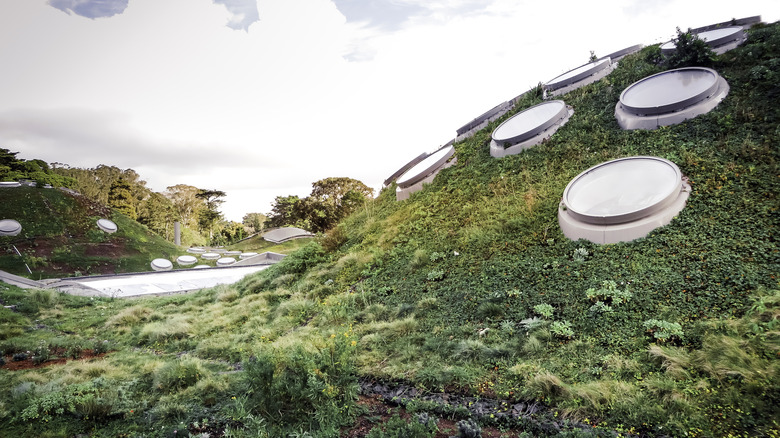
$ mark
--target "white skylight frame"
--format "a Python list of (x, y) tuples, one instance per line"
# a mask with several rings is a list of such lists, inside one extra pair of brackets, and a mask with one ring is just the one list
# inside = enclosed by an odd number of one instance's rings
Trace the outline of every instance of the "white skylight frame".
[(111, 234), (119, 230), (117, 224), (108, 219), (102, 218), (96, 221), (98, 228), (107, 233)]
[(2, 219), (0, 222), (0, 236), (16, 236), (21, 233), (22, 229), (22, 225), (17, 221), (13, 219)]
[[(606, 244), (631, 241), (645, 236), (655, 229), (668, 224), (684, 208), (691, 191), (690, 186), (677, 165), (670, 161), (658, 157), (636, 156), (608, 161), (589, 168), (571, 180), (564, 191), (558, 214), (559, 224), (564, 235), (572, 240), (585, 239), (600, 244)], [(585, 196), (584, 200), (576, 199)]]
[[(704, 40), (711, 49), (718, 55), (722, 54), (737, 47), (746, 41), (747, 37), (745, 29), (741, 26), (730, 26), (728, 27), (718, 27), (692, 33), (698, 38)], [(668, 41), (660, 46), (662, 54), (666, 55), (670, 55), (676, 51), (676, 46), (674, 41)]]
[(168, 271), (172, 269), (173, 265), (171, 261), (167, 259), (162, 258), (158, 258), (151, 261), (151, 266), (154, 271)]
[[(499, 125), (491, 134), (490, 153), (494, 158), (499, 158), (520, 153), (524, 150), (540, 143), (550, 137), (562, 126), (566, 123), (575, 111), (562, 100), (550, 100), (526, 109), (516, 114)], [(539, 112), (543, 116), (534, 120), (535, 117), (539, 117)], [(516, 125), (522, 125), (519, 129)]]
[[(706, 114), (717, 106), (728, 94), (730, 88), (727, 82), (714, 70), (702, 67), (688, 67), (670, 70), (646, 77), (632, 84), (623, 91), (619, 101), (616, 105), (615, 114), (619, 125), (626, 130), (640, 129), (651, 130), (663, 126), (675, 125), (702, 114)], [(683, 88), (677, 96), (660, 102), (657, 98), (665, 93), (673, 92), (678, 83), (683, 83)], [(654, 102), (638, 103), (636, 96), (644, 94), (649, 95)], [(695, 76), (704, 81), (697, 85), (684, 78), (690, 78)], [(642, 91), (653, 87), (662, 87), (657, 92)], [(696, 87), (687, 85), (693, 83)]]
[(423, 185), (431, 183), (439, 172), (444, 169), (453, 165), (457, 162), (454, 146), (448, 145), (437, 150), (429, 154), (424, 158), (408, 169), (397, 179), (396, 197), (398, 201), (408, 199), (411, 194), (422, 189)]
[(580, 66), (566, 72), (552, 79), (543, 85), (546, 95), (551, 96), (558, 96), (595, 82), (606, 76), (614, 70), (616, 66), (608, 56)]

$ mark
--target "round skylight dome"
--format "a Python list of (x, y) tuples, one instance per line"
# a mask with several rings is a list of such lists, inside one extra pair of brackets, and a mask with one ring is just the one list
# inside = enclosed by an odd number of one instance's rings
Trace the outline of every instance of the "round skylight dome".
[(455, 150), (453, 146), (446, 146), (428, 155), (400, 176), (396, 182), (398, 186), (396, 192), (397, 200), (407, 199), (411, 193), (421, 190), (424, 184), (432, 182), (439, 171), (452, 165), (456, 162), (455, 154)]
[(490, 152), (492, 156), (497, 158), (518, 153), (525, 149), (540, 143), (551, 136), (559, 127), (566, 123), (573, 112), (562, 100), (552, 100), (529, 108), (513, 116), (501, 124), (493, 131), (490, 147)]
[(197, 262), (197, 258), (193, 256), (187, 255), (182, 255), (177, 258), (177, 262), (179, 265), (186, 266), (192, 265), (196, 263)]
[(213, 252), (209, 252), (201, 254), (201, 258), (205, 260), (216, 260), (220, 258), (221, 257), (219, 253)]
[(234, 264), (236, 261), (236, 259), (232, 257), (224, 257), (219, 259), (218, 259), (216, 263), (217, 266), (226, 266)]
[[(746, 35), (744, 29), (740, 26), (732, 26), (730, 27), (718, 28), (704, 31), (694, 34), (700, 39), (706, 42), (709, 47), (714, 50), (716, 54), (722, 54), (742, 44), (746, 39)], [(670, 41), (661, 45), (661, 52), (667, 55), (674, 53), (676, 49), (675, 41)]]
[(244, 259), (250, 258), (255, 256), (259, 254), (255, 252), (246, 252), (239, 255), (239, 258), (243, 260)]
[(166, 259), (158, 258), (159, 259), (155, 259), (151, 262), (151, 266), (153, 270), (158, 271), (164, 271), (171, 270), (173, 266), (171, 262), (170, 261)]
[(547, 82), (543, 87), (552, 96), (566, 93), (575, 89), (594, 82), (602, 78), (615, 69), (610, 58), (602, 58), (602, 59), (594, 61), (571, 70)]
[(454, 147), (450, 146), (449, 147), (443, 148), (429, 155), (423, 160), (412, 167), (407, 171), (398, 179), (397, 183), (399, 187), (408, 187), (420, 181), (441, 167), (448, 159), (454, 155)]
[(511, 102), (502, 102), (502, 103), (492, 108), (456, 130), (457, 136), (461, 136), (470, 132), (476, 129), (481, 129), (489, 123), (509, 111), (513, 105)]
[(411, 168), (425, 159), (429, 154), (427, 153), (423, 153), (413, 159), (393, 173), (393, 174), (384, 181), (384, 185), (386, 186), (397, 180), (396, 179), (400, 176), (407, 172)]
[(202, 254), (206, 252), (207, 251), (203, 248), (199, 247), (191, 247), (187, 249), (187, 252), (197, 254)]
[(584, 238), (597, 243), (610, 243), (633, 240), (644, 236), (654, 229), (667, 224), (682, 210), (689, 195), (690, 187), (675, 164), (665, 159), (654, 157), (629, 157), (606, 162), (590, 168), (573, 179), (566, 187), (559, 212), (559, 223), (564, 234), (573, 240)]
[(627, 87), (622, 93), (615, 112), (619, 125), (624, 129), (654, 129), (660, 126), (674, 125), (699, 115), (707, 113), (718, 105), (728, 94), (729, 87), (725, 80), (714, 70), (701, 67), (690, 67), (662, 72), (642, 79)]
[(97, 226), (103, 231), (110, 234), (116, 232), (118, 229), (117, 225), (112, 221), (107, 219), (102, 219), (102, 218), (97, 220)]
[(0, 221), (0, 236), (15, 236), (21, 233), (22, 228), (21, 224), (17, 221), (12, 219), (4, 219)]
[(0, 188), (11, 188), (20, 187), (22, 183), (15, 181), (0, 181)]

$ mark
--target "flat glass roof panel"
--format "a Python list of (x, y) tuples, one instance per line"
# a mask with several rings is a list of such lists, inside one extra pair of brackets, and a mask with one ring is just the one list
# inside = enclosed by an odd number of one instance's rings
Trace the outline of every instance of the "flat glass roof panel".
[(556, 118), (566, 107), (564, 101), (556, 100), (537, 105), (517, 114), (504, 122), (495, 129), (492, 135), (493, 140), (500, 144), (509, 141), (521, 141), (534, 135), (544, 129), (545, 125)]
[(687, 68), (664, 72), (643, 79), (629, 86), (623, 93), (620, 99), (621, 103), (632, 109), (638, 110), (646, 110), (650, 113), (666, 112), (675, 110), (706, 97), (710, 91), (717, 87), (718, 76), (714, 71), (702, 68)]
[(423, 171), (427, 174), (430, 167), (450, 153), (453, 148), (454, 147), (451, 146), (443, 148), (433, 153), (407, 171), (397, 180), (397, 184), (401, 185), (416, 177), (426, 175), (420, 175)]
[(574, 77), (578, 75), (586, 72), (590, 70), (598, 70), (598, 66), (599, 67), (606, 63), (610, 63), (611, 62), (610, 58), (601, 60), (589, 63), (574, 69), (559, 76), (549, 81), (548, 84), (563, 82), (570, 78)]
[(681, 177), (678, 170), (674, 164), (663, 159), (651, 157), (633, 157), (608, 162), (594, 167), (581, 174), (571, 182), (565, 193), (565, 204), (576, 213), (595, 218), (616, 217), (629, 215), (654, 206), (666, 200), (681, 188)]

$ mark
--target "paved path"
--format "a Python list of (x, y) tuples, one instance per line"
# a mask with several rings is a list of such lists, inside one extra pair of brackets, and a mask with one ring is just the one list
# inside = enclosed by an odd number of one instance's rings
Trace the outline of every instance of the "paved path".
[(86, 296), (86, 290), (79, 294), (78, 288), (86, 288), (99, 292), (99, 295), (119, 298), (152, 295), (159, 295), (184, 292), (207, 288), (222, 284), (233, 284), (248, 275), (266, 269), (270, 265), (257, 265), (255, 266), (215, 268), (203, 269), (191, 269), (176, 271), (157, 272), (88, 277), (65, 279), (49, 284), (48, 287), (60, 288), (64, 291)]
[(46, 288), (45, 284), (19, 276), (0, 270), (0, 281), (16, 286), (27, 289), (34, 288), (40, 289), (42, 288)]
[(222, 284), (232, 284), (253, 273), (258, 272), (269, 267), (270, 265), (247, 266), (201, 269), (192, 269), (172, 271), (68, 278), (48, 280), (39, 282), (31, 280), (8, 273), (0, 270), (0, 280), (23, 288), (36, 288), (40, 289), (53, 288), (69, 294), (84, 296), (101, 296), (122, 298), (187, 292), (211, 287)]

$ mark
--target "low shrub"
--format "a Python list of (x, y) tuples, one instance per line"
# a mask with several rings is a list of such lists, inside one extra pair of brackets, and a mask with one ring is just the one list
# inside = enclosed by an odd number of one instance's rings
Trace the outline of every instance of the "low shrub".
[(542, 303), (534, 306), (534, 312), (546, 318), (551, 318), (553, 314), (554, 310), (554, 308), (550, 305), (546, 303)]
[(656, 341), (663, 343), (673, 339), (682, 340), (683, 334), (682, 326), (678, 323), (673, 323), (663, 320), (651, 319), (645, 321), (643, 325)]
[(367, 436), (367, 438), (433, 438), (438, 430), (435, 419), (430, 417), (425, 413), (420, 413), (415, 418), (407, 421), (395, 415), (382, 426), (374, 427)]
[(157, 390), (164, 393), (171, 393), (196, 384), (204, 375), (207, 371), (204, 369), (202, 361), (196, 358), (185, 356), (174, 361), (166, 363), (155, 370), (153, 374), (153, 387)]

